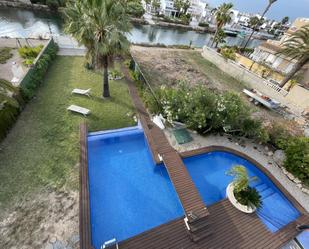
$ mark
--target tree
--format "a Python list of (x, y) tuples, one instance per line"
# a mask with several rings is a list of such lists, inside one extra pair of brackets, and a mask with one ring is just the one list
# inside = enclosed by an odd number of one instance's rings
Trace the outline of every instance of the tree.
[(66, 22), (66, 31), (78, 40), (82, 44), (86, 45), (87, 51), (90, 47), (92, 53), (97, 57), (96, 64), (101, 63), (103, 64), (103, 97), (110, 97), (108, 75), (108, 67), (109, 61), (113, 59), (114, 56), (128, 51), (129, 47), (129, 43), (125, 35), (130, 31), (131, 27), (128, 14), (126, 9), (127, 5), (125, 1), (117, 0), (77, 0), (69, 3), (65, 10)]
[(286, 16), (281, 20), (281, 24), (283, 25), (289, 22), (289, 18), (290, 17)]
[(126, 3), (127, 13), (132, 16), (139, 18), (143, 16), (145, 13), (145, 11), (140, 0), (127, 0)]
[(227, 42), (225, 41), (226, 35), (223, 30), (224, 29), (219, 29), (216, 35), (215, 37), (214, 35), (213, 42), (214, 44), (215, 42), (215, 48), (217, 48), (218, 44), (221, 44)]
[(298, 30), (287, 40), (282, 43), (282, 50), (277, 54), (281, 54), (291, 58), (291, 60), (295, 59), (299, 61), (297, 63), (294, 67), (281, 82), (280, 85), (282, 87), (300, 70), (303, 66), (309, 62), (309, 25), (307, 25), (302, 27)]
[(158, 12), (159, 7), (160, 9), (161, 4), (160, 0), (152, 0), (151, 3), (152, 7), (156, 13), (157, 12)]
[(229, 23), (231, 20), (231, 10), (233, 6), (233, 4), (231, 3), (222, 3), (215, 11), (215, 16), (217, 28), (214, 37), (212, 45), (215, 43), (216, 37), (218, 34), (219, 30), (221, 30), (225, 24)]
[(252, 16), (254, 17), (251, 17), (249, 21), (249, 25), (251, 28), (257, 30), (255, 31), (259, 30), (260, 26), (264, 23), (264, 19), (260, 19), (260, 18), (256, 16)]
[(189, 0), (175, 0), (174, 2), (174, 6), (181, 16), (181, 14), (186, 14), (191, 4), (191, 1)]
[[(267, 0), (269, 1), (268, 4), (261, 17), (260, 20), (262, 20), (265, 15), (268, 11), (272, 5), (273, 4), (278, 0)], [(255, 31), (255, 26), (252, 30), (252, 31), (250, 35), (243, 48), (244, 49), (246, 48), (252, 37)]]

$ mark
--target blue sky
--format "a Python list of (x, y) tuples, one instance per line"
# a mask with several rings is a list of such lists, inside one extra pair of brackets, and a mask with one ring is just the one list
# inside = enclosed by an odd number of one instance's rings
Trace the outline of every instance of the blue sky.
[[(277, 20), (281, 20), (285, 16), (289, 16), (292, 21), (297, 17), (309, 17), (309, 0), (279, 0), (274, 3), (269, 11), (266, 15), (269, 18)], [(205, 2), (209, 3), (213, 7), (214, 7), (224, 2), (232, 2), (235, 8), (241, 11), (253, 13), (262, 13), (266, 6), (267, 6), (268, 0), (206, 0)]]

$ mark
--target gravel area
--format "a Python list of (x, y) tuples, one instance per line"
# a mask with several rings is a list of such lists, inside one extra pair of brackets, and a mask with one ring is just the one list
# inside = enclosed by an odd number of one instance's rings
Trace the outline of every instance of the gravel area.
[(189, 143), (182, 145), (178, 145), (170, 129), (166, 129), (165, 133), (170, 143), (177, 151), (182, 152), (196, 149), (212, 145), (223, 146), (231, 148), (247, 154), (249, 156), (257, 161), (267, 169), (286, 189), (309, 213), (309, 195), (301, 191), (301, 189), (283, 173), (283, 171), (276, 163), (273, 158), (273, 152), (266, 146), (261, 145), (257, 144), (250, 140), (242, 138), (237, 138), (225, 135), (214, 135), (202, 136), (190, 131), (191, 136), (193, 137), (193, 141)]

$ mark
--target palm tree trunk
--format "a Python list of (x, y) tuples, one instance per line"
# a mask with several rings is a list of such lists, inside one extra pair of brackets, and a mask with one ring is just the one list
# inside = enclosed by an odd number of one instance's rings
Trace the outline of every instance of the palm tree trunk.
[(108, 72), (108, 57), (109, 56), (105, 55), (103, 57), (103, 97), (106, 98), (110, 97), (109, 87)]
[[(246, 42), (246, 43), (243, 48), (244, 49), (246, 48), (252, 37), (255, 32), (256, 27), (253, 27), (252, 33), (250, 35), (247, 41)], [(269, 2), (269, 3), (263, 13), (260, 19), (258, 20), (262, 20), (265, 15), (273, 3), (274, 2)]]
[(285, 78), (281, 81), (280, 86), (281, 87), (283, 88), (288, 81), (302, 68), (305, 64), (309, 62), (309, 58), (307, 57), (301, 59), (300, 60), (293, 68), (290, 73), (287, 74)]
[(217, 28), (215, 33), (213, 37), (213, 40), (211, 46), (212, 48), (215, 42), (215, 37), (217, 36), (218, 28)]

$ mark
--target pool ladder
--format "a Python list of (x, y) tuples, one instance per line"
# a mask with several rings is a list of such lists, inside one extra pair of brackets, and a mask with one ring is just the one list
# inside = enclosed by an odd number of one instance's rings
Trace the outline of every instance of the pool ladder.
[(115, 239), (117, 238), (113, 238), (113, 239), (106, 241), (104, 243), (101, 247), (101, 249), (109, 249), (107, 248), (114, 249), (119, 249), (117, 240)]

